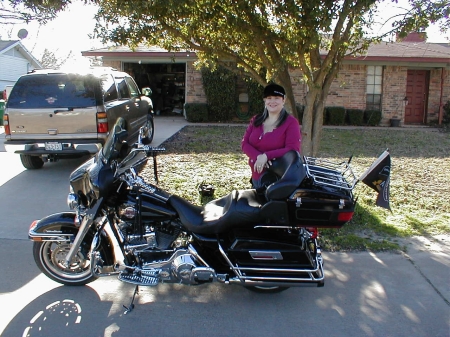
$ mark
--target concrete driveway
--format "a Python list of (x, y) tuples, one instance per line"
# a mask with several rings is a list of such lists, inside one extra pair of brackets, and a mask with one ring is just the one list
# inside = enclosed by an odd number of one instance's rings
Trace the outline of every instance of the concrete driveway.
[[(0, 133), (0, 259), (2, 270), (0, 274), (0, 336), (135, 336), (139, 335), (178, 336), (303, 336), (450, 336), (450, 243), (446, 236), (429, 240), (414, 237), (408, 244), (408, 254), (378, 253), (324, 253), (326, 279), (324, 288), (292, 288), (279, 294), (257, 294), (238, 286), (215, 284), (194, 287), (164, 284), (154, 288), (142, 288), (136, 299), (136, 307), (132, 313), (125, 315), (123, 305), (128, 305), (134, 289), (131, 285), (122, 283), (114, 277), (103, 278), (83, 287), (66, 287), (53, 282), (40, 273), (33, 260), (31, 243), (27, 238), (28, 227), (33, 220), (54, 212), (68, 210), (65, 201), (68, 190), (68, 176), (84, 159), (70, 160), (46, 164), (42, 170), (24, 170), (17, 155), (1, 152), (2, 141)], [(186, 124), (183, 118), (156, 117), (155, 147)]]

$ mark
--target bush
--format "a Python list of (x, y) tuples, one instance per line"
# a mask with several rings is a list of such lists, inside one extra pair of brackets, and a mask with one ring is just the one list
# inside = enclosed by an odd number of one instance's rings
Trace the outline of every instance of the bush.
[(443, 124), (448, 125), (450, 125), (450, 101), (446, 101), (448, 102), (443, 106)]
[(246, 79), (248, 93), (249, 101), (249, 109), (248, 114), (249, 116), (253, 116), (257, 114), (262, 113), (264, 109), (264, 104), (263, 97), (264, 87), (255, 81), (251, 79)]
[(346, 112), (347, 119), (347, 123), (350, 125), (363, 125), (364, 119), (364, 111), (360, 109), (347, 109)]
[(207, 122), (208, 120), (208, 107), (206, 103), (187, 103), (183, 106), (186, 112), (186, 119), (190, 122)]
[(378, 126), (381, 121), (382, 115), (381, 111), (375, 110), (365, 110), (364, 115), (364, 123), (368, 126)]
[(323, 125), (330, 125), (329, 122), (328, 114), (327, 110), (329, 110), (325, 107), (323, 110)]
[(335, 106), (333, 107), (326, 107), (327, 113), (326, 112), (327, 117), (327, 121), (329, 125), (344, 125), (345, 123), (345, 112), (346, 112), (344, 107)]
[(209, 120), (214, 121), (226, 121), (230, 120), (231, 114), (237, 112), (236, 91), (236, 75), (230, 71), (223, 67), (219, 66), (218, 68), (212, 71), (207, 68), (202, 68), (202, 77), (203, 85), (207, 99), (209, 116)]

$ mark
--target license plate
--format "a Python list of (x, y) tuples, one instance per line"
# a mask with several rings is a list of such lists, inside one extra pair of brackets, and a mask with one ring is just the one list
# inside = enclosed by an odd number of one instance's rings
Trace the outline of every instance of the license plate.
[(62, 144), (57, 142), (49, 142), (45, 143), (45, 150), (52, 151), (58, 151), (62, 150)]

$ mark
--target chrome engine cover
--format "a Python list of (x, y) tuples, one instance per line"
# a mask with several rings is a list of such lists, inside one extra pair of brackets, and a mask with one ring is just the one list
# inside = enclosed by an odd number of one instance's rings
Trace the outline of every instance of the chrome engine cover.
[(186, 254), (180, 255), (173, 260), (172, 265), (173, 274), (181, 283), (186, 284), (190, 284), (191, 274), (193, 269), (194, 269), (198, 266), (194, 260), (194, 257), (190, 253)]

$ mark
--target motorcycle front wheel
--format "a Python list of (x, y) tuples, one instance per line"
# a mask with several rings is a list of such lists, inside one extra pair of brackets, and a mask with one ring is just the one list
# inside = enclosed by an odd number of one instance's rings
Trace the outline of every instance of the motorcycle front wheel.
[(80, 250), (75, 256), (71, 264), (67, 268), (64, 262), (71, 245), (66, 242), (43, 241), (45, 242), (34, 242), (33, 249), (33, 256), (38, 267), (46, 276), (55, 281), (64, 285), (77, 286), (84, 285), (93, 281), (98, 278), (91, 273), (91, 269), (90, 262)]

